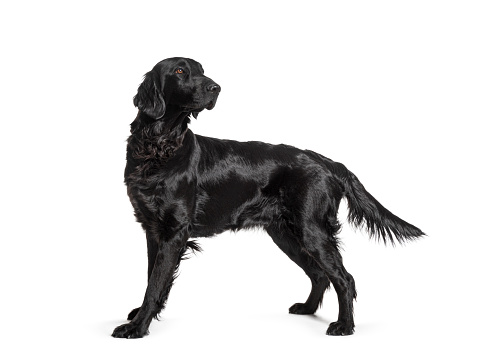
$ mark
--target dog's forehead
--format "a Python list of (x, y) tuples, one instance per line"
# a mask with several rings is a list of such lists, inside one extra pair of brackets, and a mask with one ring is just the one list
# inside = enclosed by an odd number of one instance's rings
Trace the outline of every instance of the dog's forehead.
[(204, 72), (203, 68), (200, 63), (194, 60), (189, 58), (177, 57), (171, 57), (173, 58), (168, 58), (161, 61), (156, 65), (155, 65), (154, 69), (158, 69), (162, 71), (165, 71), (169, 69), (172, 70), (178, 67), (184, 67), (190, 69), (191, 72), (198, 72), (203, 74)]
[(185, 58), (183, 59), (190, 68), (191, 70), (200, 71), (201, 73), (205, 73), (204, 72), (202, 65), (198, 62), (194, 60), (187, 58)]

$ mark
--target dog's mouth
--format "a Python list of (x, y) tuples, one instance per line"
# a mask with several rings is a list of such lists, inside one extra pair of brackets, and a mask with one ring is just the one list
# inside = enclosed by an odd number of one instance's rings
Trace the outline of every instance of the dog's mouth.
[(215, 106), (217, 99), (218, 98), (215, 98), (207, 103), (207, 104), (202, 106), (198, 108), (185, 108), (187, 111), (191, 112), (192, 116), (196, 119), (197, 119), (199, 113), (205, 109), (210, 110), (212, 110)]
[(210, 101), (206, 107), (207, 110), (212, 110), (215, 106), (217, 99), (216, 97), (215, 99), (212, 99), (214, 100)]

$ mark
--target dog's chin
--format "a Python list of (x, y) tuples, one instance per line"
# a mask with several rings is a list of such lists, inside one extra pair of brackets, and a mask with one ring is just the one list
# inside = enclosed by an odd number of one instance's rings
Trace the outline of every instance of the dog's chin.
[(192, 113), (193, 118), (197, 119), (199, 113), (205, 109), (210, 110), (211, 110), (215, 107), (216, 101), (216, 99), (215, 99), (211, 101), (206, 105), (200, 108), (194, 109), (191, 110), (191, 115)]
[(203, 112), (203, 109), (199, 109), (201, 110), (195, 110), (191, 112), (192, 117), (196, 119), (197, 119), (198, 115), (202, 110)]

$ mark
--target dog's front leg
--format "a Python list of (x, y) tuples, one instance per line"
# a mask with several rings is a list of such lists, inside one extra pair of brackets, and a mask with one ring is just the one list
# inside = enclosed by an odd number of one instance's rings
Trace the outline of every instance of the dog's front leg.
[(172, 284), (175, 270), (185, 249), (188, 238), (188, 234), (184, 232), (167, 241), (160, 242), (153, 269), (148, 284), (143, 303), (138, 312), (131, 322), (117, 327), (113, 332), (112, 336), (119, 338), (140, 338), (147, 334), (149, 326), (152, 320), (162, 309)]
[[(155, 263), (159, 247), (158, 240), (159, 242), (159, 234), (148, 232), (146, 232), (147, 247), (148, 259), (148, 277), (147, 281), (149, 282)], [(129, 313), (127, 318), (129, 321), (133, 320), (139, 311), (140, 307), (134, 309)]]

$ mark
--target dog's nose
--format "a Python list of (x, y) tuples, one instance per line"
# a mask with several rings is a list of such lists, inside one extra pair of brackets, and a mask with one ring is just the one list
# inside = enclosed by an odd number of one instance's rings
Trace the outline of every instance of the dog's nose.
[(211, 84), (207, 86), (207, 90), (210, 92), (220, 92), (221, 88), (220, 86), (214, 83), (212, 84)]

